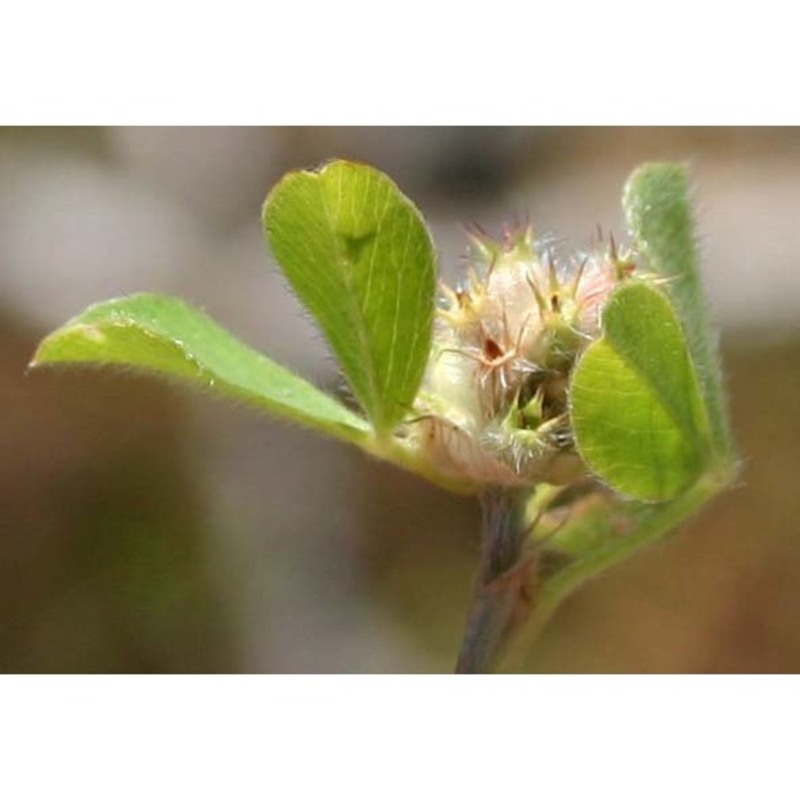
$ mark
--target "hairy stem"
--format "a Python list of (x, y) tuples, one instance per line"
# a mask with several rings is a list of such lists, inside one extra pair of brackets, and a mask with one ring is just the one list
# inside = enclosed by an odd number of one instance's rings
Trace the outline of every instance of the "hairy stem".
[(527, 534), (525, 515), (525, 503), (530, 490), (511, 489), (494, 487), (486, 490), (481, 496), (482, 518), (482, 544), (480, 570), (468, 616), (461, 650), (456, 667), (456, 673), (479, 673), (491, 671), (512, 631), (528, 615), (528, 586), (533, 564), (525, 560), (523, 550)]

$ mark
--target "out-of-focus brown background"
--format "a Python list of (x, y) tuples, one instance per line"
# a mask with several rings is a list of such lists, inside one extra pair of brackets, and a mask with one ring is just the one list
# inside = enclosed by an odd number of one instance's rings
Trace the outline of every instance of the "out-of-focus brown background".
[(743, 458), (742, 483), (672, 538), (586, 586), (563, 607), (530, 658), (530, 670), (554, 672), (793, 672), (800, 670), (800, 175), (800, 129), (447, 129), (72, 128), (0, 130), (0, 671), (9, 672), (424, 672), (452, 669), (479, 544), (475, 503), (448, 495), (339, 444), (149, 378), (98, 371), (24, 372), (38, 339), (92, 302), (143, 289), (185, 296), (249, 342), (333, 392), (341, 384), (334, 362), (304, 312), (287, 290), (264, 244), (258, 216), (265, 193), (285, 171), (335, 157), (357, 158), (383, 168), (417, 202), (434, 229), (446, 278), (457, 276), (465, 243), (459, 223), (476, 220), (492, 231), (516, 213), (529, 211), (540, 232), (561, 233), (577, 246), (587, 243), (598, 224), (623, 236), (619, 194), (628, 172), (644, 159), (688, 159), (694, 175), (707, 291), (720, 329), (735, 428)]

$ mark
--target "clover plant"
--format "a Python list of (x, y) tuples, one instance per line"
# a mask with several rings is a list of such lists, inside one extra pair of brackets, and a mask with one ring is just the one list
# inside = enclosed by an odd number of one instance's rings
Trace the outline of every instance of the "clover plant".
[(292, 288), (320, 326), (362, 411), (358, 413), (240, 341), (197, 309), (177, 298), (142, 294), (97, 303), (43, 340), (32, 365), (75, 363), (119, 364), (160, 373), (261, 407), (266, 411), (348, 443), (450, 490), (479, 497), (483, 508), (482, 558), (456, 670), (464, 673), (515, 667), (560, 601), (580, 584), (666, 534), (732, 482), (737, 467), (727, 421), (719, 364), (701, 287), (686, 168), (672, 164), (645, 164), (628, 179), (623, 198), (629, 236), (618, 246), (611, 236), (567, 258), (554, 254), (529, 225), (510, 228), (496, 241), (477, 227), (468, 228), (472, 258), (460, 285), (437, 285), (437, 253), (421, 213), (387, 176), (367, 165), (335, 160), (316, 170), (289, 173), (271, 191), (262, 210), (266, 240)]

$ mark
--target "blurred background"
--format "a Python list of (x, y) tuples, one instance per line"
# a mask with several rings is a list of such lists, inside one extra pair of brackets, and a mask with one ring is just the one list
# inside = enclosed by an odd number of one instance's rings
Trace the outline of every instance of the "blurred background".
[(642, 160), (685, 159), (693, 168), (706, 287), (720, 332), (734, 425), (743, 459), (742, 483), (665, 542), (621, 565), (578, 592), (563, 606), (529, 659), (531, 672), (800, 672), (800, 454), (800, 129), (627, 128), (276, 128), (0, 129), (0, 628), (0, 669), (4, 672), (437, 672), (452, 670), (478, 553), (477, 503), (452, 496), (335, 442), (146, 377), (95, 370), (25, 372), (38, 339), (93, 302), (140, 290), (182, 295), (244, 339), (332, 392), (341, 382), (327, 348), (282, 280), (263, 240), (259, 218), (264, 195), (285, 171), (340, 156), (366, 161), (387, 172), (420, 207), (433, 229), (446, 279), (458, 277), (466, 242), (460, 224), (474, 221), (495, 232), (516, 214), (529, 212), (540, 233), (557, 233), (576, 246), (587, 245), (598, 224), (624, 238), (619, 195), (628, 173)]

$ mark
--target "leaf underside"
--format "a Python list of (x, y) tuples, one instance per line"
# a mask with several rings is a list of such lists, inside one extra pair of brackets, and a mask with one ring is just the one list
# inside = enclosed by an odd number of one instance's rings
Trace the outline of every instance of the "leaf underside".
[(94, 305), (43, 340), (34, 357), (32, 365), (79, 363), (94, 363), (123, 365), (173, 376), (199, 387), (263, 408), (279, 416), (350, 442), (360, 443), (370, 436), (370, 425), (334, 399), (299, 377), (239, 341), (205, 314), (179, 299), (149, 294), (139, 294)]
[(290, 172), (269, 194), (262, 214), (266, 235), (274, 255), (300, 299), (313, 314), (336, 355), (354, 393), (378, 432), (389, 432), (411, 407), (426, 365), (431, 342), (436, 272), (434, 247), (420, 213), (384, 174), (364, 165), (335, 160), (317, 172)]
[(588, 347), (574, 371), (571, 383), (571, 413), (577, 448), (591, 470), (618, 492), (638, 500), (663, 501), (676, 496), (698, 479), (707, 466), (709, 457), (708, 424), (698, 383), (680, 323), (668, 299), (652, 285), (638, 281), (624, 284), (610, 297), (603, 316), (603, 337)]

